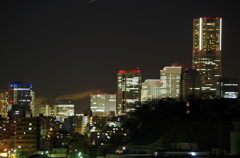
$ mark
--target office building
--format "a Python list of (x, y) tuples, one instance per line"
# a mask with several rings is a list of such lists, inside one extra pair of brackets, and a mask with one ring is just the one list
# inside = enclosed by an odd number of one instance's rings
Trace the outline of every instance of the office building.
[(146, 79), (142, 84), (141, 97), (141, 101), (142, 103), (148, 101), (155, 99), (159, 99), (161, 97), (160, 94), (160, 79)]
[(198, 70), (201, 75), (201, 82), (202, 80), (201, 90), (204, 95), (204, 98), (210, 99), (213, 98), (220, 96), (219, 84), (218, 80), (222, 75), (221, 50), (222, 52), (222, 18), (218, 17), (214, 18), (199, 17), (201, 18), (194, 19), (193, 22), (193, 43), (192, 64), (192, 68)]
[(9, 103), (8, 101), (9, 106), (9, 110), (11, 114), (11, 117), (15, 117), (13, 118), (20, 117), (31, 117), (31, 112), (32, 114), (31, 108), (34, 104), (33, 102), (34, 98), (34, 94), (32, 90), (32, 84), (27, 84), (20, 82), (14, 82), (13, 84), (9, 85), (8, 91), (9, 95)]
[(160, 88), (161, 98), (179, 98), (180, 84), (179, 85), (180, 80), (181, 70), (182, 69), (179, 65), (179, 67), (171, 66), (167, 66), (162, 69), (164, 70), (160, 70), (160, 81), (161, 83)]
[(37, 117), (41, 114), (43, 114), (45, 116), (52, 116), (51, 113), (52, 108), (49, 104), (45, 103), (43, 104), (38, 104), (33, 107), (32, 110), (33, 117)]
[(199, 98), (201, 94), (201, 76), (199, 72), (194, 69), (188, 69), (190, 70), (186, 70), (181, 73), (180, 88), (180, 95), (182, 100), (186, 100), (195, 98)]
[(0, 90), (0, 114), (2, 118), (6, 118), (8, 116), (7, 112), (8, 114), (8, 92), (5, 90)]
[(15, 149), (18, 151), (16, 151), (19, 155), (23, 155), (28, 156), (32, 155), (32, 153), (37, 152), (40, 147), (40, 121), (39, 117), (18, 117), (20, 118), (16, 119), (16, 125), (15, 134), (16, 132), (15, 138)]
[(236, 78), (224, 77), (220, 79), (221, 87), (220, 86), (221, 90), (220, 88), (221, 97), (224, 98), (230, 98), (234, 99), (238, 97), (238, 79)]
[(141, 74), (140, 70), (120, 70), (117, 75), (118, 78), (117, 83), (117, 114), (120, 115), (124, 115), (127, 113), (129, 113), (135, 111), (135, 108), (141, 104), (141, 89), (142, 87), (141, 82), (142, 84), (141, 78)]
[(53, 105), (53, 115), (55, 118), (56, 116), (59, 121), (63, 121), (64, 119), (65, 118), (66, 118), (70, 116), (74, 116), (74, 104), (70, 102), (72, 101), (64, 102), (66, 101), (64, 101), (57, 101), (55, 105)]
[(116, 114), (116, 94), (103, 94), (100, 93), (96, 94), (90, 94), (90, 110), (92, 110), (93, 117), (94, 116), (96, 115), (101, 116), (107, 116), (113, 114), (113, 115)]
[(86, 121), (86, 116), (83, 115), (85, 114), (76, 114), (75, 116), (71, 116), (67, 118), (64, 119), (64, 130), (69, 131), (70, 134), (72, 135), (79, 134), (84, 135), (85, 133), (85, 127), (87, 123), (88, 122), (84, 122)]

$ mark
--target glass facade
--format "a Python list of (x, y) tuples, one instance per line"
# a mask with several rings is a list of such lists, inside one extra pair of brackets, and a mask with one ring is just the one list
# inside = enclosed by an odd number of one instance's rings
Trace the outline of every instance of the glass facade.
[(160, 88), (161, 98), (179, 98), (179, 91), (180, 87), (179, 86), (181, 71), (181, 67), (177, 67), (171, 66), (173, 67), (164, 67), (164, 69), (162, 70), (160, 70), (160, 80), (161, 84)]
[(141, 81), (141, 74), (140, 70), (120, 70), (117, 77), (118, 77), (117, 86), (118, 84), (117, 105), (118, 115), (123, 115), (126, 113), (134, 111), (136, 106), (140, 105), (141, 101), (141, 90), (142, 86)]

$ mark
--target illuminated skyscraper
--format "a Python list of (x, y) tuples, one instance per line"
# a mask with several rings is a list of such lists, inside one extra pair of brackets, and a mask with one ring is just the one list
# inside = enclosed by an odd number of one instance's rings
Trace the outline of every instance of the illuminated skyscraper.
[(8, 107), (8, 92), (5, 90), (0, 90), (0, 113), (1, 117), (6, 118), (7, 117)]
[(118, 115), (123, 115), (130, 112), (135, 111), (135, 109), (141, 102), (141, 87), (142, 89), (141, 80), (141, 74), (140, 70), (120, 70), (118, 73), (118, 80), (117, 93), (118, 91), (117, 98), (117, 111)]
[(201, 18), (195, 19), (193, 21), (193, 44), (192, 65), (193, 69), (196, 69), (201, 75), (201, 79), (202, 83), (201, 87), (202, 93), (204, 98), (214, 98), (220, 96), (218, 83), (219, 85), (219, 80), (222, 75), (221, 53), (222, 47), (222, 18), (218, 17), (214, 18), (199, 17)]
[(141, 98), (141, 102), (143, 102), (154, 99), (160, 98), (160, 79), (146, 79), (142, 84)]
[(9, 85), (8, 91), (9, 95), (9, 111), (11, 111), (13, 117), (20, 117), (18, 116), (25, 117), (31, 117), (31, 107), (33, 106), (34, 94), (32, 90), (32, 84), (25, 84), (21, 82), (14, 82), (13, 84)]
[(97, 94), (90, 94), (90, 108), (92, 111), (94, 117), (95, 113), (96, 115), (101, 116), (108, 116), (112, 111), (113, 115), (116, 114), (116, 95), (114, 94), (103, 94), (99, 93)]
[(162, 70), (160, 70), (160, 80), (161, 84), (160, 89), (161, 97), (164, 98), (179, 98), (179, 91), (180, 87), (179, 83), (180, 81), (181, 67), (178, 67), (172, 66), (170, 67), (164, 67), (164, 69)]

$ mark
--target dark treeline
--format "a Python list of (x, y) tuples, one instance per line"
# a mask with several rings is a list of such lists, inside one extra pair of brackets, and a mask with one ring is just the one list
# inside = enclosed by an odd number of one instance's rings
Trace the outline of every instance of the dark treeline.
[(141, 145), (147, 145), (153, 143), (161, 138), (162, 140), (162, 147), (168, 149), (169, 149), (171, 143), (197, 143), (200, 150), (207, 150), (213, 148), (220, 148), (228, 150), (229, 148), (229, 139), (230, 131), (233, 131), (231, 122), (235, 120), (239, 120), (240, 114), (240, 105), (238, 105), (237, 99), (232, 100), (220, 99), (205, 100), (197, 99), (191, 100), (187, 103), (182, 101), (176, 101), (169, 99), (165, 101), (163, 100), (157, 100), (149, 102), (144, 104), (128, 117), (125, 122), (124, 127), (128, 129), (130, 142), (134, 144)]

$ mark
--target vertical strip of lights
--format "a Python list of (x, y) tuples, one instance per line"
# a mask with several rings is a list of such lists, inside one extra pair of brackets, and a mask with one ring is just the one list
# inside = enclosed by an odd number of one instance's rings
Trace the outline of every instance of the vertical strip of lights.
[(219, 45), (220, 49), (221, 52), (222, 47), (222, 18), (220, 18), (220, 38), (219, 36), (220, 40), (219, 38), (219, 43), (220, 47)]
[(201, 52), (202, 49), (202, 18), (200, 18), (199, 31), (200, 36), (199, 37), (199, 48)]

